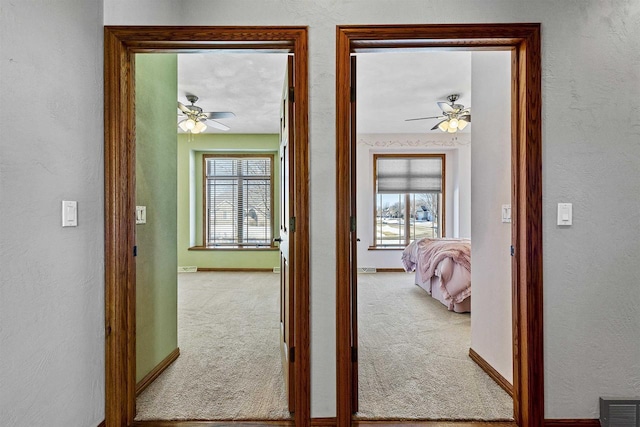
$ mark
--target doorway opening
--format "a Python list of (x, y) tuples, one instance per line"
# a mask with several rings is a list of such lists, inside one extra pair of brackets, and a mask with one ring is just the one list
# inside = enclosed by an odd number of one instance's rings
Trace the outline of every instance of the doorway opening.
[(541, 197), (540, 48), (539, 25), (535, 24), (344, 26), (338, 28), (337, 57), (337, 171), (337, 214), (337, 418), (339, 427), (349, 425), (358, 401), (357, 257), (356, 212), (356, 145), (355, 66), (354, 53), (423, 49), (470, 50), (511, 50), (511, 202), (512, 206), (511, 243), (513, 249), (512, 272), (513, 416), (519, 426), (541, 425), (544, 416), (542, 358), (542, 312)]
[[(280, 250), (284, 235), (280, 213), (289, 200), (279, 196), (288, 183), (282, 183), (280, 171), (288, 153), (279, 154), (280, 141), (288, 129), (281, 129), (290, 86), (289, 55), (284, 53), (231, 53), (221, 50), (202, 53), (136, 53), (136, 204), (147, 214), (136, 220), (136, 420), (227, 419), (253, 419), (288, 420), (294, 410), (293, 369), (288, 369), (293, 330), (289, 317), (282, 316), (290, 292), (280, 297)], [(192, 118), (199, 128), (183, 130)]]
[[(289, 335), (285, 339), (283, 370), (289, 368), (289, 411), (293, 413), (295, 425), (309, 425), (309, 368), (308, 213), (308, 130), (307, 33), (304, 27), (105, 27), (105, 269), (106, 391), (105, 420), (107, 426), (145, 425), (143, 421), (134, 421), (136, 410), (136, 230), (136, 213), (135, 56), (140, 53), (179, 53), (217, 51), (251, 53), (281, 53), (289, 56), (290, 74), (282, 93), (292, 101), (283, 103), (287, 126), (279, 130), (289, 149), (282, 160), (288, 165), (287, 190), (292, 195), (287, 200), (287, 213), (288, 237), (287, 258), (290, 269), (286, 286), (287, 319)], [(282, 230), (269, 229), (263, 224), (267, 214), (258, 212), (258, 204), (238, 222), (250, 224), (246, 228), (248, 234), (255, 232), (270, 233), (268, 245), (278, 250), (273, 241)], [(272, 195), (262, 184), (245, 179), (242, 186), (251, 194)], [(272, 163), (278, 163), (278, 150), (276, 146)], [(291, 356), (295, 347), (295, 359)]]
[[(356, 150), (357, 210), (357, 306), (358, 406), (354, 416), (359, 420), (386, 418), (511, 420), (514, 413), (510, 387), (505, 391), (470, 354), (477, 354), (500, 375), (503, 383), (512, 384), (510, 223), (500, 219), (500, 205), (510, 203), (511, 192), (510, 149), (511, 63), (509, 51), (479, 51), (399, 50), (388, 52), (358, 52), (351, 56), (356, 66), (357, 146)], [(452, 117), (465, 115), (465, 128), (443, 132), (437, 127), (446, 121), (445, 108)]]

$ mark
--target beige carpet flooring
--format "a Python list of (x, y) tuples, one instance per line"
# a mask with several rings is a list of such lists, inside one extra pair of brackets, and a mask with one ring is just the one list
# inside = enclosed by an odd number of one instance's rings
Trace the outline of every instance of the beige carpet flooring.
[[(179, 274), (179, 335), (180, 357), (137, 398), (137, 420), (231, 419), (289, 419), (280, 363), (278, 309), (279, 275), (271, 273), (200, 272)], [(468, 357), (470, 342), (470, 315), (450, 312), (413, 283), (413, 275), (404, 273), (359, 274), (359, 384), (360, 410), (357, 415), (360, 419), (442, 419), (496, 420), (513, 419), (512, 399)]]
[(179, 273), (178, 335), (181, 355), (163, 374), (138, 396), (136, 420), (279, 419), (289, 418), (282, 374), (279, 345), (279, 275), (271, 273), (209, 272)]
[(469, 358), (471, 322), (469, 314), (460, 314), (448, 311), (445, 306), (414, 284), (414, 275), (405, 273), (358, 274), (359, 363), (359, 411), (357, 415), (359, 419), (445, 419), (468, 420), (513, 420), (513, 403), (511, 398)]

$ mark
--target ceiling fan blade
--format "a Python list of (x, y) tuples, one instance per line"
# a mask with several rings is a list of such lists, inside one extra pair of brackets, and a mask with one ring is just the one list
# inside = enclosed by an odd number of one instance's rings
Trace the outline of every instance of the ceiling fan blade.
[(221, 123), (214, 120), (207, 120), (207, 124), (212, 127), (215, 128), (225, 131), (229, 130), (230, 128), (227, 126)]
[(207, 112), (209, 113), (204, 113), (208, 119), (217, 119), (232, 118), (236, 115), (232, 112)]
[(180, 102), (178, 101), (177, 105), (178, 109), (182, 111), (184, 113), (190, 113), (191, 111), (190, 109)]
[(444, 113), (451, 113), (455, 111), (453, 107), (449, 104), (447, 102), (441, 101), (436, 103), (439, 104), (437, 105), (441, 108)]
[(469, 114), (464, 114), (466, 115), (459, 116), (458, 119), (460, 120), (464, 120), (468, 122), (471, 122), (471, 115)]
[(447, 121), (448, 120), (443, 120), (439, 122), (436, 125), (431, 128), (431, 130), (435, 130), (438, 129), (439, 125), (442, 123)]
[(423, 117), (419, 118), (405, 119), (405, 121), (413, 121), (420, 120), (433, 119), (445, 117), (446, 116), (439, 116)]

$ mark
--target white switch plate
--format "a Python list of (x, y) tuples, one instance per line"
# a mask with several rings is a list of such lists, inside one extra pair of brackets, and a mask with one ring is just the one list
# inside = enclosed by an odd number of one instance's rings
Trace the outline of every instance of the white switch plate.
[(502, 205), (501, 214), (502, 223), (511, 223), (511, 205), (509, 204), (504, 204), (506, 205)]
[(557, 222), (558, 225), (563, 225), (565, 226), (572, 225), (572, 203), (558, 203)]
[(136, 224), (145, 224), (146, 222), (146, 206), (136, 206)]
[(77, 201), (62, 201), (62, 227), (73, 227), (77, 226)]

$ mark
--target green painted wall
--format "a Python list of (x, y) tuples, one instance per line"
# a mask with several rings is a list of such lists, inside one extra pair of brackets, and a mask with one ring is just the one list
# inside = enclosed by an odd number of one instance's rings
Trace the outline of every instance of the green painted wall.
[(137, 54), (136, 62), (136, 205), (146, 206), (147, 223), (136, 225), (136, 243), (138, 247), (138, 255), (136, 259), (136, 381), (140, 380), (177, 347), (177, 249), (176, 217), (177, 195), (176, 182), (177, 178), (176, 107), (177, 85), (177, 56), (172, 54)]
[(277, 235), (279, 228), (279, 178), (280, 174), (278, 157), (279, 139), (278, 134), (204, 134), (191, 135), (178, 134), (178, 266), (196, 266), (202, 268), (271, 268), (279, 266), (279, 252), (275, 250), (252, 250), (248, 251), (230, 250), (189, 250), (190, 247), (203, 245), (203, 223), (202, 218), (203, 204), (202, 181), (203, 183), (202, 160), (203, 153), (244, 153), (267, 152), (274, 154), (274, 234)]

